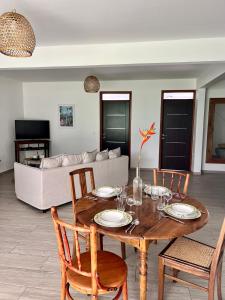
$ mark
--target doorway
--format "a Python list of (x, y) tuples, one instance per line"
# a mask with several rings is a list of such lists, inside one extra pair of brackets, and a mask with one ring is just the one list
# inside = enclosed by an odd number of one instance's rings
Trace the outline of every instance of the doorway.
[(166, 169), (181, 170), (190, 171), (191, 165), (193, 121), (194, 106), (195, 94), (195, 90), (187, 90), (183, 91), (162, 91), (161, 110), (161, 118), (160, 141), (160, 148), (159, 167), (162, 169)]
[(111, 150), (120, 147), (122, 155), (126, 155), (130, 157), (131, 137), (131, 102), (132, 92), (100, 92), (100, 149), (102, 150), (107, 149)]

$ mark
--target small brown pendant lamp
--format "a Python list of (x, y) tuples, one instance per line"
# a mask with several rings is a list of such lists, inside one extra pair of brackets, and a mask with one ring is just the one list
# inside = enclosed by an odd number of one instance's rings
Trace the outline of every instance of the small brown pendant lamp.
[(100, 83), (97, 77), (92, 75), (87, 77), (86, 78), (84, 82), (84, 88), (87, 93), (95, 93), (99, 91), (100, 87)]

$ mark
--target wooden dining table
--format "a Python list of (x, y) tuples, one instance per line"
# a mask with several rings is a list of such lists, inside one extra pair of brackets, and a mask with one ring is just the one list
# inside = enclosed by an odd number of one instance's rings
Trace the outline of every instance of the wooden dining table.
[[(157, 209), (157, 201), (153, 201), (150, 197), (143, 197), (142, 205), (134, 207), (135, 214), (134, 218), (139, 218), (140, 223), (130, 234), (125, 231), (128, 226), (117, 228), (105, 227), (97, 225), (97, 229), (98, 233), (108, 236), (116, 240), (123, 242), (132, 246), (139, 250), (139, 257), (140, 261), (139, 265), (140, 287), (140, 300), (147, 300), (147, 256), (150, 244), (156, 240), (168, 240), (190, 234), (202, 228), (208, 221), (209, 214), (207, 208), (200, 202), (190, 196), (180, 197), (180, 195), (171, 200), (172, 203), (186, 203), (192, 205), (201, 211), (201, 217), (194, 220), (183, 220), (184, 224), (179, 223), (171, 219), (163, 217)], [(78, 200), (76, 205), (77, 207), (77, 221), (85, 226), (89, 226), (93, 223), (93, 219), (96, 214), (107, 209), (116, 209), (117, 204), (114, 198), (106, 199), (96, 197), (95, 199), (91, 199), (87, 196)], [(130, 197), (132, 194), (132, 187), (129, 190)]]

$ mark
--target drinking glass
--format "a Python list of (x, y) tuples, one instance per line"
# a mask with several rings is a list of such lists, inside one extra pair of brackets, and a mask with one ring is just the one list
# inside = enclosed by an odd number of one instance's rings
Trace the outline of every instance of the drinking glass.
[(128, 186), (124, 185), (123, 187), (122, 185), (121, 191), (121, 195), (125, 197), (127, 197), (128, 190)]
[(154, 186), (152, 186), (151, 189), (151, 196), (152, 200), (158, 200), (159, 198), (159, 191), (158, 187)]
[(116, 198), (115, 200), (118, 200), (118, 196), (120, 195), (122, 188), (119, 186), (114, 186), (114, 187)]
[(126, 200), (127, 205), (130, 206), (130, 210), (127, 212), (132, 215), (134, 214), (134, 211), (131, 210), (131, 208), (134, 204), (135, 206), (135, 200), (132, 198), (128, 197)]
[(160, 196), (159, 199), (157, 206), (157, 210), (162, 211), (164, 209), (165, 205), (165, 197), (164, 196)]
[[(144, 198), (148, 198), (149, 196), (149, 194), (150, 192), (151, 194), (151, 188), (150, 184), (144, 183), (143, 182), (143, 186)], [(145, 189), (148, 188), (149, 188), (149, 193), (147, 193), (146, 191), (145, 193)]]
[(117, 210), (124, 211), (125, 211), (126, 197), (127, 196), (121, 195), (120, 195), (117, 200)]

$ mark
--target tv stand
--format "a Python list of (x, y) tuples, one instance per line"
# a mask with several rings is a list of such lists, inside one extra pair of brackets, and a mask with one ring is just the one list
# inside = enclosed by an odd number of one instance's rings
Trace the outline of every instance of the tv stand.
[(40, 150), (44, 151), (44, 155), (45, 157), (49, 157), (50, 149), (50, 140), (43, 139), (34, 140), (36, 139), (32, 139), (28, 140), (15, 140), (15, 160), (16, 162), (20, 162), (20, 152), (34, 151), (38, 151)]

